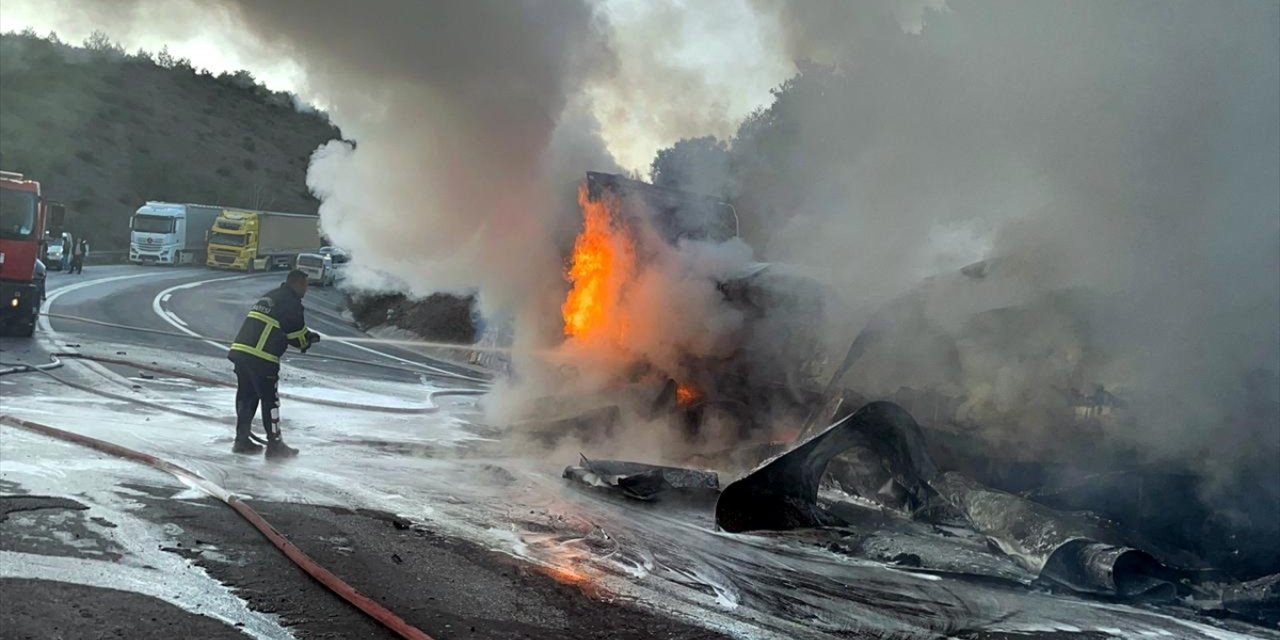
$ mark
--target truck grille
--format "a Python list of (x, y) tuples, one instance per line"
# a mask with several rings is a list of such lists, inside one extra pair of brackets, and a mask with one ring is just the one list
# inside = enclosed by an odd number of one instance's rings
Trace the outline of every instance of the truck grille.
[(217, 263), (222, 264), (229, 264), (233, 263), (235, 258), (234, 255), (231, 255), (219, 253), (215, 253), (213, 257)]

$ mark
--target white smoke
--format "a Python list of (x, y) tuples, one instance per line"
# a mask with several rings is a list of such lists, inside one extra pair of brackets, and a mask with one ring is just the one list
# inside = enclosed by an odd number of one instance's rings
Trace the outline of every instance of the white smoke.
[[(604, 23), (609, 17), (585, 2), (381, 3), (375, 10), (332, 1), (224, 2), (210, 4), (139, 2), (62, 4), (67, 21), (103, 27), (119, 39), (145, 30), (187, 33), (206, 24), (237, 33), (230, 47), (298, 65), (301, 97), (323, 105), (351, 143), (331, 142), (315, 155), (308, 184), (323, 198), (323, 224), (336, 243), (353, 248), (357, 264), (419, 294), (478, 291), (486, 311), (515, 311), (528, 321), (520, 339), (544, 343), (558, 339), (563, 257), (579, 222), (571, 191), (585, 169), (616, 169), (600, 132), (659, 129), (662, 136), (726, 133), (743, 106), (716, 99), (751, 91), (752, 82), (796, 63), (808, 78), (781, 86), (774, 105), (748, 119), (732, 142), (729, 167), (747, 240), (764, 259), (819, 265), (833, 273), (854, 326), (929, 275), (987, 257), (1014, 255), (1028, 272), (1015, 277), (1032, 297), (1072, 286), (1098, 292), (1113, 310), (1080, 333), (1070, 322), (1048, 322), (1062, 340), (1106, 345), (1106, 366), (1065, 356), (1048, 364), (1017, 348), (1013, 365), (980, 349), (963, 354), (992, 406), (1015, 406), (1050, 378), (1068, 380), (1081, 369), (1128, 387), (1140, 420), (1134, 439), (1181, 458), (1210, 448), (1206, 463), (1229, 468), (1241, 450), (1275, 448), (1280, 358), (1280, 6), (1271, 1), (1077, 3), (914, 0), (886, 3), (756, 1), (749, 21), (732, 2), (712, 7), (730, 24), (751, 24), (759, 50), (744, 76), (712, 81)], [(710, 17), (692, 34), (662, 27), (684, 19), (680, 11), (653, 10), (633, 22), (682, 51), (695, 39), (715, 36)], [(949, 318), (959, 295), (931, 295), (930, 319)], [(715, 344), (701, 335), (679, 337), (684, 344)], [(668, 360), (660, 339), (647, 356)]]

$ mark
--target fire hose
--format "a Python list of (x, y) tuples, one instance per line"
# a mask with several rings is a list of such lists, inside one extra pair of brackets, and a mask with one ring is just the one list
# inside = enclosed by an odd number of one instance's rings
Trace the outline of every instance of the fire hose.
[[(159, 458), (98, 439), (7, 415), (0, 415), (0, 421), (45, 435), (77, 443), (109, 454), (134, 460), (169, 473), (198, 487), (211, 496), (220, 499), (249, 522), (294, 563), (320, 583), (401, 637), (419, 640), (432, 640), (429, 636), (367, 597), (317, 563), (285, 538), (259, 514), (236, 496), (194, 472)], [(235, 387), (233, 383), (213, 377), (191, 373), (125, 359), (70, 352), (52, 353), (50, 362), (38, 365), (0, 362), (0, 375), (28, 372), (41, 373), (64, 385), (86, 392), (196, 419), (211, 420), (207, 415), (109, 391), (54, 375), (51, 370), (63, 367), (63, 359), (78, 359), (128, 367), (216, 386)], [(335, 407), (391, 413), (426, 413), (439, 409), (434, 405), (427, 407), (389, 407), (298, 396), (282, 392), (282, 398)], [(204, 339), (189, 335), (78, 318), (70, 316), (66, 318), (147, 333), (158, 333), (174, 337)], [(435, 390), (427, 399), (448, 395), (477, 395), (483, 393), (483, 388)], [(444, 375), (479, 382), (483, 380), (464, 376)], [(401, 367), (394, 367), (408, 371), (416, 371)]]
[(82, 445), (104, 453), (136, 461), (168, 473), (181, 480), (199, 488), (207, 494), (225, 503), (253, 526), (291, 561), (315, 580), (400, 637), (410, 640), (433, 640), (430, 636), (365, 595), (322, 566), (286, 538), (255, 510), (239, 498), (195, 472), (157, 457), (109, 442), (47, 425), (0, 414), (0, 421), (33, 432)]
[[(166, 472), (199, 488), (207, 494), (224, 502), (252, 525), (303, 571), (339, 596), (401, 637), (414, 640), (433, 640), (429, 636), (355, 589), (319, 564), (290, 542), (250, 506), (231, 493), (194, 472), (160, 458), (102, 440), (0, 413), (0, 422), (85, 446), (109, 454), (143, 463)], [(63, 359), (78, 359), (128, 367), (216, 386), (235, 387), (234, 383), (216, 378), (123, 359), (70, 352), (59, 352), (51, 355), (51, 362), (38, 365), (0, 362), (0, 375), (29, 372), (41, 373), (64, 385), (90, 393), (196, 419), (211, 420), (207, 415), (104, 390), (54, 375), (51, 370), (63, 367)], [(390, 407), (338, 401), (280, 393), (282, 398), (335, 407), (391, 413), (427, 413), (439, 409), (434, 403), (427, 407)], [(46, 316), (137, 332), (205, 341), (204, 337), (46, 312)], [(430, 374), (411, 368), (327, 355), (330, 359), (486, 384), (486, 379), (431, 368)], [(435, 390), (428, 396), (428, 400), (447, 395), (478, 395), (484, 393), (482, 388)], [(460, 349), (466, 345), (449, 345)]]
[[(62, 358), (87, 360), (107, 364), (127, 366), (168, 376), (184, 378), (210, 385), (234, 387), (233, 383), (219, 379), (118, 358), (59, 352), (52, 355), (52, 362), (39, 365), (0, 362), (6, 369), (0, 370), (0, 375), (27, 372), (41, 373), (64, 385), (89, 393), (112, 399), (141, 405), (153, 409), (207, 421), (223, 422), (202, 413), (193, 412), (131, 396), (111, 392), (93, 386), (76, 382), (54, 375), (49, 371), (63, 366)], [(480, 395), (485, 392), (481, 389), (443, 389), (432, 391), (427, 397), (432, 406), (422, 407), (393, 407), (338, 401), (279, 393), (280, 398), (333, 407), (396, 414), (416, 414), (429, 413), (439, 410), (433, 401), (437, 397), (464, 395)], [(266, 441), (254, 433), (250, 433), (250, 438), (261, 445)]]
[[(51, 362), (37, 365), (0, 362), (0, 376), (28, 372), (42, 373), (63, 384), (79, 390), (109, 398), (143, 405), (151, 408), (200, 419), (209, 419), (207, 415), (186, 411), (136, 398), (110, 392), (88, 385), (76, 383), (53, 375), (49, 371), (63, 366), (60, 358), (79, 359), (130, 367), (163, 375), (188, 379), (205, 384), (228, 387), (235, 387), (233, 383), (216, 378), (165, 368), (124, 359), (70, 352), (53, 353)], [(439, 409), (435, 404), (425, 407), (390, 407), (299, 396), (287, 393), (279, 393), (280, 398), (333, 407), (398, 414), (411, 414), (430, 413)], [(69, 315), (44, 313), (47, 317), (63, 319), (136, 332), (193, 340), (206, 341), (205, 337), (143, 327), (132, 326)], [(393, 365), (333, 356), (324, 356), (332, 360), (389, 368), (417, 374), (457, 379), (485, 384), (485, 379), (446, 372), (435, 369), (430, 373)], [(447, 395), (478, 395), (484, 392), (479, 389), (435, 390), (428, 396), (428, 400)], [(252, 432), (249, 437), (260, 444), (265, 441)]]
[[(78, 316), (45, 312), (41, 313), (46, 317), (135, 332), (188, 340), (209, 341), (208, 337), (158, 329), (121, 324)], [(431, 366), (427, 371), (401, 366), (330, 355), (318, 356), (329, 360), (391, 369), (436, 377), (449, 378), (478, 383), (489, 383), (487, 378), (446, 371)], [(333, 338), (336, 343), (364, 343), (445, 348), (463, 351), (507, 351), (503, 349), (495, 349), (459, 344), (366, 338)], [(229, 346), (230, 340), (214, 340)]]

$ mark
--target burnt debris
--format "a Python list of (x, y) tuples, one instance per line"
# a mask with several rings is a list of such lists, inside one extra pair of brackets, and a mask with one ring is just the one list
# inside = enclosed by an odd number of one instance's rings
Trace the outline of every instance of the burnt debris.
[(858, 458), (876, 460), (878, 464), (861, 467), (861, 478), (885, 477), (874, 493), (884, 500), (913, 510), (923, 505), (931, 491), (927, 483), (937, 472), (924, 447), (920, 428), (906, 411), (890, 402), (873, 402), (841, 419), (816, 436), (790, 451), (767, 462), (745, 477), (727, 486), (716, 504), (716, 522), (719, 527), (730, 532), (757, 530), (779, 530), (839, 524), (841, 520), (818, 505), (819, 484), (831, 460), (851, 449), (865, 455)]
[(702, 455), (697, 462), (709, 466), (733, 462), (735, 453), (749, 452), (758, 457), (775, 454), (720, 491), (716, 472), (612, 460), (592, 460), (582, 455), (579, 465), (565, 468), (563, 477), (639, 501), (653, 501), (672, 493), (719, 494), (715, 507), (715, 526), (730, 533), (830, 528), (843, 542), (828, 545), (835, 552), (853, 553), (891, 563), (903, 569), (1015, 582), (1106, 598), (1168, 601), (1178, 597), (1205, 612), (1265, 622), (1277, 618), (1276, 575), (1245, 582), (1205, 569), (1206, 563), (1177, 545), (1162, 546), (1116, 521), (1085, 511), (1066, 511), (993, 487), (960, 472), (939, 471), (920, 426), (905, 409), (889, 401), (870, 402), (849, 413), (847, 401), (827, 404), (810, 418), (834, 417), (829, 427), (782, 453), (772, 444), (756, 444), (725, 452), (717, 461)]
[(713, 492), (719, 489), (718, 475), (714, 472), (655, 465), (633, 462), (609, 460), (591, 460), (580, 454), (580, 465), (567, 467), (562, 474), (564, 478), (575, 480), (589, 486), (616, 490), (626, 497), (646, 501), (657, 499), (662, 494), (675, 491), (694, 492)]

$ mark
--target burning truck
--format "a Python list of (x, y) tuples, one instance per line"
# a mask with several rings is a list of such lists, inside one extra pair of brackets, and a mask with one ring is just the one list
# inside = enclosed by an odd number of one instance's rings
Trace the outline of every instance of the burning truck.
[[(1175, 518), (1155, 503), (1197, 504), (1197, 490), (1184, 472), (1140, 466), (1138, 458), (1109, 461), (1122, 470), (1087, 468), (1099, 456), (1072, 448), (1058, 458), (1022, 460), (992, 433), (1015, 434), (1038, 421), (1051, 428), (1103, 431), (1123, 427), (1126, 413), (1107, 372), (1123, 371), (1089, 335), (1089, 318), (1109, 306), (1085, 291), (1014, 286), (1021, 271), (1016, 258), (985, 262), (925, 283), (874, 316), (836, 363), (817, 334), (827, 297), (819, 278), (789, 266), (755, 262), (738, 236), (737, 212), (723, 200), (658, 187), (615, 175), (590, 172), (578, 195), (584, 220), (566, 274), (572, 286), (561, 305), (566, 341), (559, 353), (576, 377), (602, 359), (609, 363), (586, 402), (547, 398), (523, 426), (548, 441), (569, 439), (588, 450), (563, 475), (570, 480), (638, 500), (656, 501), (670, 493), (713, 495), (716, 526), (732, 532), (836, 527), (845, 535), (868, 522), (908, 539), (912, 520), (969, 530), (988, 542), (992, 558), (960, 568), (950, 554), (896, 553), (922, 570), (1020, 577), (1017, 581), (1112, 597), (1187, 598), (1209, 607), (1235, 588), (1208, 567), (1225, 568), (1223, 551), (1196, 542), (1210, 531), (1190, 525), (1208, 518)], [(664, 422), (686, 441), (665, 451), (663, 465), (594, 458), (623, 428), (652, 428)], [(1051, 366), (1056, 377), (1033, 376), (1005, 406), (993, 401), (982, 363), (993, 371), (1021, 361)], [(1244, 545), (1235, 533), (1236, 555), (1249, 557), (1227, 570), (1238, 579), (1274, 573), (1277, 559), (1265, 543)], [(1246, 617), (1268, 619), (1275, 604), (1275, 575), (1258, 578), (1256, 592), (1231, 606)], [(657, 298), (645, 294), (656, 271), (660, 284)], [(688, 446), (711, 433), (717, 434), (711, 447)], [(1274, 530), (1274, 522), (1249, 529), (1254, 536)], [(939, 549), (938, 540), (920, 540), (920, 549)], [(727, 471), (735, 480), (722, 487), (719, 476)], [(701, 334), (687, 325), (716, 328)], [(1045, 378), (1054, 388), (1035, 388)]]
[(611, 174), (590, 172), (578, 193), (584, 224), (575, 242), (566, 275), (572, 286), (562, 305), (566, 357), (575, 362), (606, 362), (605, 394), (625, 388), (641, 400), (639, 412), (649, 417), (671, 417), (688, 437), (698, 437), (710, 425), (735, 442), (784, 422), (798, 424), (816, 398), (824, 358), (813, 324), (823, 311), (824, 289), (814, 275), (794, 266), (751, 261), (750, 249), (739, 238), (737, 213), (732, 205), (717, 198), (665, 188)]

